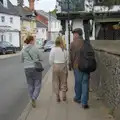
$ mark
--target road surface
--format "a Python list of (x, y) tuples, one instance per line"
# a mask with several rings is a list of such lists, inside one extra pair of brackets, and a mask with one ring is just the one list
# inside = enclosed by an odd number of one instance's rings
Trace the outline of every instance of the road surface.
[[(27, 88), (26, 79), (24, 73), (23, 65), (20, 61), (20, 56), (15, 56), (13, 57), (12, 57), (4, 59), (0, 59), (0, 120), (17, 120), (17, 119), (20, 115), (28, 103), (29, 101), (28, 93)], [(49, 53), (43, 53), (44, 66), (45, 70), (43, 73), (43, 77), (47, 72), (50, 66), (49, 67), (48, 58)]]

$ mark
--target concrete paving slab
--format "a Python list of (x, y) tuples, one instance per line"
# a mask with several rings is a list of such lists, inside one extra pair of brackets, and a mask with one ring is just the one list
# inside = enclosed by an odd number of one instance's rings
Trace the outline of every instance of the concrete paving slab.
[(69, 88), (68, 89), (67, 98), (68, 98), (67, 102), (65, 102), (57, 103), (56, 100), (54, 93), (52, 91), (52, 73), (50, 70), (48, 77), (44, 86), (42, 89), (40, 96), (38, 101), (37, 108), (31, 110), (30, 114), (28, 115), (27, 120), (114, 120), (113, 117), (108, 114), (108, 112), (107, 108), (105, 108), (101, 101), (96, 100), (95, 94), (91, 92), (90, 94), (90, 98), (89, 102), (90, 106), (90, 109), (86, 110), (84, 110), (81, 106), (81, 104), (77, 104), (73, 102), (74, 92), (74, 81), (73, 72), (69, 72), (68, 83)]

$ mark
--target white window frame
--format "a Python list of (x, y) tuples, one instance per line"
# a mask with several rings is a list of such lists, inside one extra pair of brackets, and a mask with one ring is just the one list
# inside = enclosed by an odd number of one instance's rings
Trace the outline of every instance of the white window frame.
[(3, 34), (1, 35), (0, 36), (0, 41), (5, 41), (5, 35)]
[(13, 17), (10, 17), (10, 23), (13, 24)]

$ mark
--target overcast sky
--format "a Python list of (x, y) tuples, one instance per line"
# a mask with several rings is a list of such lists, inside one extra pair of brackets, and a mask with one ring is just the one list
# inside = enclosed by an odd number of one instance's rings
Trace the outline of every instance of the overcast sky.
[[(50, 10), (53, 10), (55, 8), (56, 0), (38, 0), (40, 1), (36, 0), (35, 1), (35, 9), (39, 10), (43, 10), (47, 12)], [(17, 0), (10, 0), (15, 6), (17, 4)], [(28, 0), (24, 0), (25, 5), (28, 6), (29, 4), (28, 5)]]

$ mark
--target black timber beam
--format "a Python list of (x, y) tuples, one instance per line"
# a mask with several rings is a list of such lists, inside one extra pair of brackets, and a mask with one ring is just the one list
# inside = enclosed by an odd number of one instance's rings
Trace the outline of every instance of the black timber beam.
[[(82, 19), (86, 20), (93, 19), (94, 18), (92, 13), (70, 13), (70, 20), (77, 19)], [(57, 19), (61, 20), (65, 20), (68, 19), (68, 14), (66, 13), (57, 13)]]

